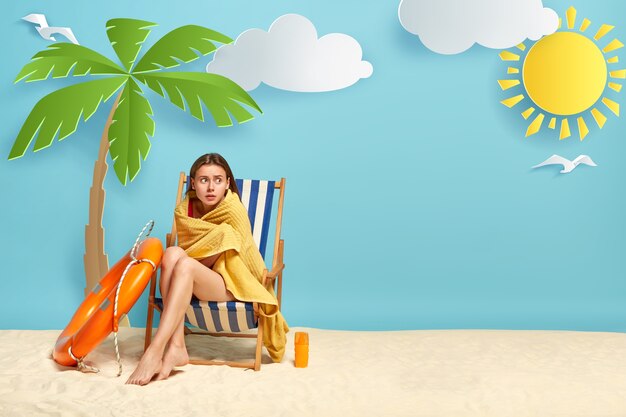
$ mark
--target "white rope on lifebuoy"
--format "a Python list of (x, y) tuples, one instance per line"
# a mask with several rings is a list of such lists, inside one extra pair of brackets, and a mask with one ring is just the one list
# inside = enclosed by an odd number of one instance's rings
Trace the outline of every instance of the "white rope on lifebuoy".
[[(153, 271), (156, 270), (156, 265), (149, 259), (136, 259), (136, 253), (139, 246), (140, 240), (143, 241), (142, 237), (146, 238), (151, 232), (155, 222), (151, 219), (144, 227), (138, 236), (130, 252), (131, 261), (126, 267), (118, 283), (115, 296), (113, 316), (114, 340), (115, 349), (118, 366), (117, 378), (122, 374), (122, 365), (119, 350), (117, 334), (119, 319), (117, 312), (119, 295), (122, 283), (128, 271), (134, 265), (143, 262), (149, 263), (153, 267)], [(145, 230), (149, 227), (148, 232), (144, 235)]]
[(73, 353), (70, 346), (68, 349), (68, 352), (71, 358), (77, 362), (77, 367), (79, 371), (85, 373), (89, 372), (94, 373), (98, 373), (100, 369), (85, 364), (84, 360), (84, 356), (83, 358), (76, 358)]
[[(148, 263), (153, 267), (153, 271), (156, 270), (156, 265), (150, 259), (137, 259), (136, 255), (140, 242), (144, 240), (151, 232), (155, 222), (151, 219), (144, 227), (138, 236), (130, 252), (131, 261), (129, 263), (126, 267), (117, 285), (116, 293), (114, 303), (113, 319), (114, 339), (115, 348), (118, 365), (118, 371), (117, 378), (122, 374), (122, 365), (119, 352), (117, 334), (119, 319), (117, 311), (119, 295), (122, 283), (127, 273), (133, 265), (144, 262)], [(75, 357), (71, 350), (71, 345), (68, 351), (71, 358), (77, 362), (78, 370), (82, 372), (91, 372), (98, 373), (99, 369), (85, 364), (84, 359)], [(144, 237), (144, 233), (149, 226), (149, 229)]]

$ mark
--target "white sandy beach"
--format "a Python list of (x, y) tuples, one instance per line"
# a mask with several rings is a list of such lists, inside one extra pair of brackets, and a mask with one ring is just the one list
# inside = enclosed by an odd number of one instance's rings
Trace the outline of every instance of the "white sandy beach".
[[(143, 328), (122, 328), (119, 336), (124, 373), (118, 379), (112, 336), (90, 354), (87, 360), (102, 370), (97, 374), (86, 374), (57, 365), (51, 358), (52, 348), (60, 331), (0, 330), (0, 416), (315, 416), (407, 416), (484, 417), (565, 416), (569, 417), (626, 416), (626, 334), (614, 333), (541, 331), (490, 331), (468, 330), (431, 331), (357, 332), (291, 328), (286, 356), (280, 364), (273, 364), (266, 355), (260, 372), (220, 366), (184, 366), (165, 381), (154, 382), (144, 387), (124, 385), (143, 351)], [(188, 339), (190, 354), (196, 356), (203, 351), (228, 360), (253, 352), (253, 340), (192, 337)], [(310, 353), (309, 368), (294, 368), (293, 337), (297, 330), (310, 333)]]

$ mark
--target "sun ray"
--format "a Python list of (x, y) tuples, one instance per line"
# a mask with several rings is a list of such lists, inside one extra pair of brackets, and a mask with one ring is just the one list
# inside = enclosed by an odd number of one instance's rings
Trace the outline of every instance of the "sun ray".
[(607, 53), (616, 50), (623, 47), (624, 45), (622, 42), (617, 39), (613, 39), (606, 47), (601, 50), (605, 53)]
[(620, 108), (619, 104), (614, 101), (611, 100), (606, 97), (602, 97), (602, 103), (608, 108), (617, 116), (619, 116), (619, 112)]
[(508, 67), (507, 70), (507, 74), (515, 74), (519, 73), (519, 69), (514, 67)]
[(569, 126), (568, 119), (564, 118), (561, 123), (560, 134), (559, 139), (561, 140), (569, 137), (571, 134)]
[(502, 51), (499, 55), (502, 61), (518, 61), (520, 60), (520, 56), (509, 51)]
[(562, 18), (560, 17), (559, 16), (557, 29), (561, 29), (562, 27)]
[(584, 18), (579, 30), (582, 32), (583, 32), (587, 29), (590, 24), (591, 23), (589, 19), (585, 18)]
[(576, 19), (576, 9), (572, 6), (569, 7), (566, 12), (567, 23), (568, 29), (572, 29), (574, 27)]
[(498, 82), (502, 90), (506, 90), (520, 84), (520, 81), (518, 80), (512, 79), (508, 79), (506, 80), (498, 80)]
[(589, 132), (589, 130), (583, 118), (578, 116), (577, 121), (580, 139), (582, 142)]
[(548, 128), (553, 129), (555, 129), (556, 123), (556, 117), (552, 117), (550, 120), (549, 125), (548, 123)]
[(521, 44), (516, 45), (516, 49), (517, 48), (522, 51), (525, 51), (526, 47), (524, 43), (519, 43)]
[(620, 92), (622, 88), (622, 85), (617, 83), (609, 82), (607, 86), (617, 92)]
[(521, 94), (520, 95), (514, 96), (507, 99), (501, 101), (502, 104), (510, 108), (511, 108), (517, 104), (522, 100), (526, 97), (525, 96)]
[(603, 24), (593, 37), (596, 41), (601, 39), (603, 37), (613, 29), (614, 29), (614, 26), (606, 24)]
[(619, 61), (619, 57), (617, 56), (613, 56), (615, 57), (612, 57), (608, 59), (607, 58), (607, 63), (618, 63)]
[(527, 119), (534, 113), (535, 109), (534, 107), (530, 107), (521, 113), (524, 119)]
[(622, 69), (622, 70), (611, 71), (609, 74), (612, 78), (615, 78), (626, 79), (626, 69)]
[(607, 119), (597, 108), (592, 108), (591, 113), (595, 121), (600, 129), (602, 129)]
[(544, 119), (544, 115), (543, 113), (539, 113), (531, 123), (528, 127), (526, 133), (525, 137), (531, 136), (539, 131), (541, 127), (541, 125)]

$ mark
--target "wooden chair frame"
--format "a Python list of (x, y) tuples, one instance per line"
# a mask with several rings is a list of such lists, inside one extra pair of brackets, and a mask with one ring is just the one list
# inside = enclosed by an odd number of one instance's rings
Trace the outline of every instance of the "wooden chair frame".
[[(279, 191), (274, 248), (271, 271), (264, 270), (262, 284), (269, 289), (273, 288), (277, 295), (278, 305), (280, 310), (282, 295), (282, 274), (285, 266), (283, 262), (284, 240), (280, 238), (285, 187), (286, 179), (282, 178), (273, 185)], [(261, 366), (263, 330), (264, 317), (258, 313), (259, 305), (253, 302), (254, 312), (259, 324), (255, 333), (218, 333), (194, 331), (185, 326), (185, 335), (192, 334), (222, 337), (233, 337), (256, 338), (255, 358), (253, 362), (244, 362), (192, 359), (189, 363), (200, 365), (225, 365), (233, 367), (252, 369), (259, 371)], [(156, 271), (151, 278), (146, 326), (144, 352), (150, 344), (152, 337), (152, 329), (154, 314), (154, 309), (162, 313), (155, 301), (157, 278)], [(182, 201), (184, 187), (188, 176), (182, 171), (179, 178), (176, 206)], [(176, 224), (173, 220), (171, 232), (166, 235), (166, 248), (176, 244)]]

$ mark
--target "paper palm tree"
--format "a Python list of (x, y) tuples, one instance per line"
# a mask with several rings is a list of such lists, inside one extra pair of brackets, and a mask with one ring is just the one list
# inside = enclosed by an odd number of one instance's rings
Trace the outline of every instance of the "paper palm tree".
[(132, 19), (113, 19), (108, 21), (106, 27), (108, 38), (123, 66), (88, 48), (70, 43), (56, 43), (36, 54), (17, 76), (15, 82), (23, 81), (30, 82), (72, 76), (105, 76), (100, 78), (62, 88), (47, 95), (35, 105), (22, 127), (10, 152), (9, 159), (21, 158), (34, 139), (34, 152), (49, 147), (57, 136), (59, 141), (74, 133), (81, 117), (86, 121), (94, 114), (102, 103), (107, 101), (119, 91), (104, 128), (99, 155), (94, 168), (94, 175), (90, 196), (90, 214), (85, 236), (86, 251), (84, 259), (87, 285), (86, 294), (108, 270), (108, 260), (104, 250), (104, 231), (102, 227), (102, 215), (104, 207), (104, 180), (107, 171), (106, 154), (110, 154), (117, 177), (122, 184), (133, 180), (140, 171), (141, 161), (148, 156), (155, 127), (150, 104), (143, 94), (141, 83), (200, 120), (204, 120), (203, 104), (210, 113), (218, 126), (233, 126), (231, 115), (239, 124), (254, 118), (243, 105), (262, 111), (253, 99), (238, 85), (225, 77), (204, 72), (183, 72), (163, 71), (192, 61), (217, 49), (213, 42), (231, 43), (232, 39), (211, 29), (194, 25), (182, 26), (168, 33), (160, 39), (136, 62), (143, 43), (156, 23)]

